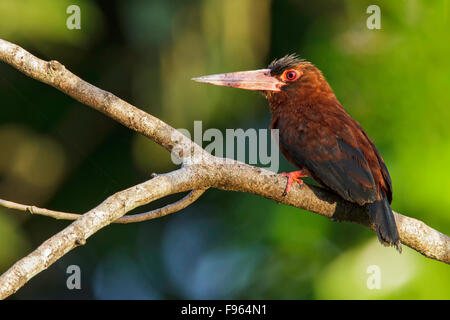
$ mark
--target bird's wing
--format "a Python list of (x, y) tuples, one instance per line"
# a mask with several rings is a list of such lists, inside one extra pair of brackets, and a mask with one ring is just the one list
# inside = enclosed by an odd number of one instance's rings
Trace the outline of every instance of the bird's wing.
[(392, 194), (393, 192), (392, 187), (392, 183), (390, 175), (382, 157), (378, 150), (373, 142), (361, 128), (361, 130), (365, 137), (369, 142), (377, 158), (381, 173), (382, 178), (384, 182), (383, 186), (383, 190), (386, 196), (389, 203), (390, 205), (392, 201)]
[(343, 198), (349, 201), (362, 205), (373, 202), (377, 199), (377, 185), (373, 176), (367, 160), (362, 151), (355, 143), (355, 141), (349, 141), (348, 134), (349, 129), (347, 126), (342, 134), (326, 125), (312, 122), (293, 125), (287, 119), (283, 124), (283, 119), (279, 119), (278, 123), (274, 125), (280, 128), (280, 145), (284, 153), (288, 153), (297, 166), (307, 169), (318, 182), (336, 192)]

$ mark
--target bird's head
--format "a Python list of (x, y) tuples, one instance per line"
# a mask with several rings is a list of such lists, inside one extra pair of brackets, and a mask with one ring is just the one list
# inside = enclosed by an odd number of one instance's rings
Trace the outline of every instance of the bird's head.
[(329, 94), (334, 95), (332, 91), (319, 69), (309, 62), (298, 58), (296, 55), (288, 55), (280, 59), (275, 60), (265, 69), (253, 70), (211, 75), (194, 78), (192, 80), (199, 82), (262, 92), (268, 98), (270, 102), (276, 101), (280, 102), (286, 99), (302, 100), (306, 102), (311, 99)]

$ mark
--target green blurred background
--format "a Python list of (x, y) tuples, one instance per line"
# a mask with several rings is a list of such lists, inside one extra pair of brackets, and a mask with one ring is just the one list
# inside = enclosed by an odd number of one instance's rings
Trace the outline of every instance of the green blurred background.
[[(444, 233), (450, 234), (450, 1), (279, 1), (257, 0), (132, 1), (0, 0), (0, 38), (16, 43), (41, 58), (58, 60), (73, 72), (94, 85), (109, 91), (178, 128), (192, 128), (194, 120), (203, 120), (203, 128), (268, 128), (270, 117), (266, 101), (259, 94), (193, 83), (189, 78), (206, 74), (263, 68), (274, 58), (294, 52), (316, 64), (323, 72), (347, 111), (359, 121), (376, 143), (390, 170), (394, 187), (393, 209), (421, 220)], [(200, 200), (182, 212), (140, 224), (108, 226), (90, 238), (85, 246), (76, 249), (33, 279), (12, 298), (17, 299), (33, 298), (142, 299), (177, 298), (202, 299), (450, 299), (450, 270), (448, 265), (428, 259), (407, 247), (400, 256), (394, 249), (380, 246), (374, 233), (355, 224), (332, 222), (322, 217), (251, 195), (209, 190)], [(50, 87), (28, 78), (4, 63), (0, 63), (0, 198), (65, 211), (84, 213), (113, 193), (148, 179), (152, 172), (166, 172), (175, 168), (164, 149)], [(69, 223), (0, 208), (0, 273)], [(67, 266), (77, 264), (82, 270), (82, 290), (66, 289)], [(81, 30), (66, 29), (67, 7), (74, 2), (81, 7)], [(381, 30), (368, 30), (366, 7), (375, 3), (381, 7)], [(381, 271), (381, 290), (369, 290), (366, 285), (369, 265), (378, 265)], [(180, 198), (173, 196), (136, 211), (140, 212)], [(280, 171), (294, 169), (283, 158)]]

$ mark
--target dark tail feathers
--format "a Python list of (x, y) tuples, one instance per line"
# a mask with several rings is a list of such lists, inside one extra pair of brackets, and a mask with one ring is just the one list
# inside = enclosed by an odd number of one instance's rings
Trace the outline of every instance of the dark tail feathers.
[(401, 254), (402, 249), (394, 216), (387, 199), (384, 196), (382, 200), (378, 200), (373, 203), (368, 205), (369, 213), (371, 219), (375, 225), (376, 230), (378, 238), (381, 243), (386, 246), (390, 245), (395, 247)]

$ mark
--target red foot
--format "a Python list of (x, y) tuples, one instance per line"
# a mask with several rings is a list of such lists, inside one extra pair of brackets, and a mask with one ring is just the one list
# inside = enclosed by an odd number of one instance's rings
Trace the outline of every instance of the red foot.
[(283, 196), (286, 196), (290, 189), (294, 180), (301, 185), (303, 184), (303, 180), (299, 178), (305, 177), (309, 177), (301, 170), (288, 173), (286, 173), (284, 172), (280, 174), (288, 178), (288, 181), (284, 193), (283, 191)]

